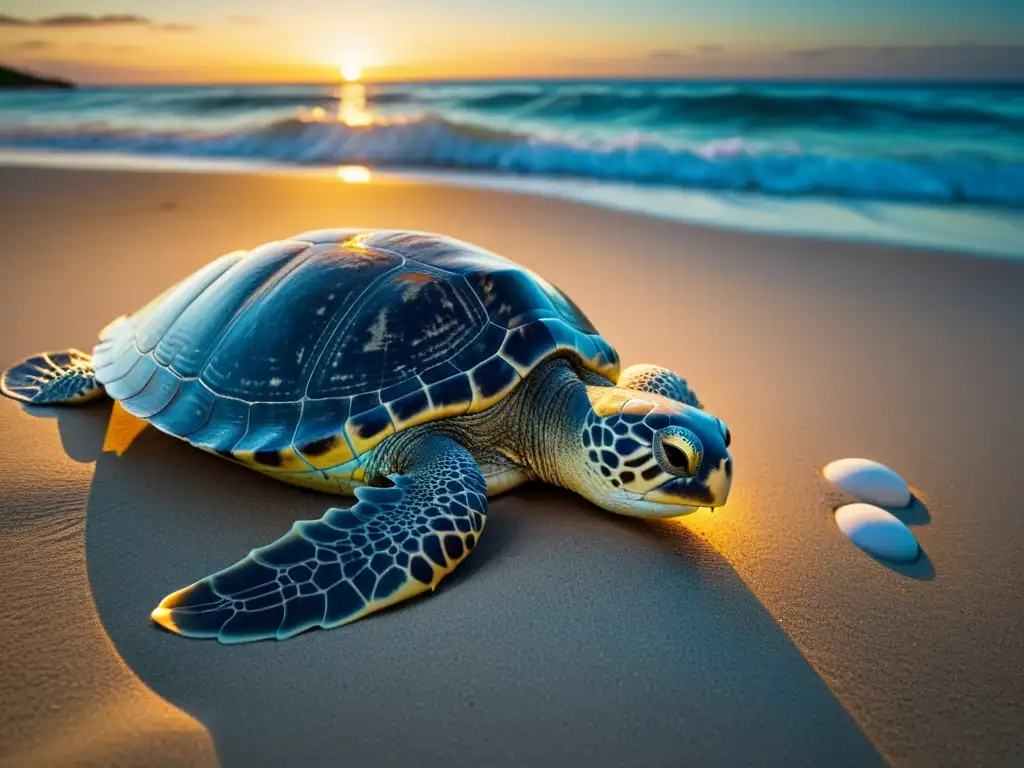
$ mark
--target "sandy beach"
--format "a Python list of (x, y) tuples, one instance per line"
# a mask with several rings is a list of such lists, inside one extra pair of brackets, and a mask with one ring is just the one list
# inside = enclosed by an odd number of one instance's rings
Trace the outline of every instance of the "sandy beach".
[[(284, 533), (295, 519), (318, 518), (333, 500), (270, 480), (147, 429), (120, 455), (102, 450), (111, 412), (110, 402), (31, 415), (10, 400), (0, 404), (0, 546), (8, 572), (0, 612), (0, 766), (508, 765), (1013, 765), (1024, 755), (1024, 614), (1020, 600), (1024, 531), (1019, 485), (1024, 381), (1024, 263), (919, 250), (712, 230), (531, 196), (394, 180), (349, 185), (330, 175), (161, 173), (0, 167), (0, 365), (42, 349), (91, 348), (99, 329), (219, 254), (320, 227), (355, 226), (436, 230), (494, 250), (536, 270), (570, 294), (629, 363), (655, 362), (679, 371), (732, 431), (735, 480), (727, 507), (665, 522), (618, 519), (565, 492), (532, 486), (491, 501), (490, 523), (473, 556), (433, 595), (337, 630), (238, 647), (182, 639), (153, 626), (148, 615), (161, 597)], [(823, 464), (849, 455), (873, 458), (901, 472), (922, 500), (899, 514), (921, 542), (923, 557), (912, 566), (892, 567), (859, 551), (837, 530), (831, 511), (848, 499), (821, 478)]]

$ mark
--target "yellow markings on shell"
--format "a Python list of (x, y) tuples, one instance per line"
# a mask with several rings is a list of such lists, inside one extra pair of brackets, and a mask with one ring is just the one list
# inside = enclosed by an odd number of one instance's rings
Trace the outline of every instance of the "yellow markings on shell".
[(511, 383), (498, 392), (488, 397), (484, 397), (480, 392), (478, 388), (471, 378), (470, 383), (474, 394), (472, 402), (467, 413), (477, 413), (487, 409), (503, 399), (521, 383), (522, 379), (517, 376)]
[(539, 361), (532, 364), (522, 365), (511, 359), (500, 354), (498, 356), (511, 367), (516, 371), (519, 377), (514, 384), (518, 385), (522, 379), (530, 375), (537, 366), (538, 362), (548, 359), (550, 356), (543, 358)]
[(313, 455), (306, 453), (301, 454), (309, 465), (320, 470), (329, 469), (351, 461), (356, 455), (343, 434), (337, 434), (325, 439), (333, 440), (333, 445), (324, 452)]
[(396, 433), (414, 426), (436, 420), (439, 418), (437, 411), (430, 406), (428, 394), (428, 405), (416, 413), (408, 419), (402, 420), (397, 417), (392, 408), (390, 402), (384, 404), (389, 414), (392, 423), (395, 427)]
[(365, 467), (361, 464), (355, 468), (351, 474), (350, 478), (353, 482), (361, 484), (365, 481)]
[(232, 451), (232, 456), (239, 461), (264, 473), (274, 475), (284, 472), (309, 471), (309, 465), (290, 447), (273, 452), (277, 454), (279, 463), (271, 464), (258, 461), (256, 457), (257, 451), (250, 450)]
[(345, 430), (356, 456), (361, 456), (366, 454), (386, 438), (394, 434), (396, 430), (393, 421), (389, 420), (388, 425), (375, 434), (365, 438), (361, 437), (353, 426), (351, 418), (346, 424)]
[[(112, 408), (106, 431), (102, 448), (102, 452), (112, 452), (118, 456), (122, 456), (135, 439), (148, 427), (149, 423), (128, 413), (119, 402), (115, 401)], [(102, 391), (98, 387), (97, 391)]]

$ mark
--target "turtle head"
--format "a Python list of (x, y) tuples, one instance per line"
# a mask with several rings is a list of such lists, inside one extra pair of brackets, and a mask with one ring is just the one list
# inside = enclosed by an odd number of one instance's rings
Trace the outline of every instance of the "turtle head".
[(674, 517), (689, 513), (700, 507), (720, 506), (726, 503), (732, 479), (732, 460), (728, 449), (731, 437), (725, 423), (704, 411), (655, 394), (611, 387), (588, 387), (591, 409), (581, 425), (580, 440), (585, 459), (584, 478), (579, 491), (595, 504), (615, 513), (638, 517)]

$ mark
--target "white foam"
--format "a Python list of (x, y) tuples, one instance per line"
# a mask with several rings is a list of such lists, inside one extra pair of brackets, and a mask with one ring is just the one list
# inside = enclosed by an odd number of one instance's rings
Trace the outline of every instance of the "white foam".
[(848, 458), (831, 462), (823, 470), (824, 476), (839, 487), (868, 503), (882, 506), (899, 508), (908, 506), (911, 502), (911, 493), (907, 484), (897, 473), (884, 465), (871, 460), (860, 458)]
[(917, 559), (919, 552), (918, 542), (908, 527), (890, 513), (879, 507), (863, 503), (855, 503), (838, 508), (835, 514), (836, 524), (849, 539), (860, 548), (877, 557), (898, 562), (909, 562)]

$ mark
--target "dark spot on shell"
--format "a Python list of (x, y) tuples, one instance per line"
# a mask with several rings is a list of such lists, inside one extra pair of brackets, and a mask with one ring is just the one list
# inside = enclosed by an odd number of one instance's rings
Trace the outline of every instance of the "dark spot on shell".
[(312, 441), (299, 448), (300, 453), (309, 456), (319, 456), (327, 453), (335, 447), (339, 439), (335, 434), (324, 438)]
[(254, 452), (253, 456), (255, 461), (260, 464), (265, 466), (280, 467), (283, 463), (283, 458), (280, 452), (275, 450), (262, 450)]

